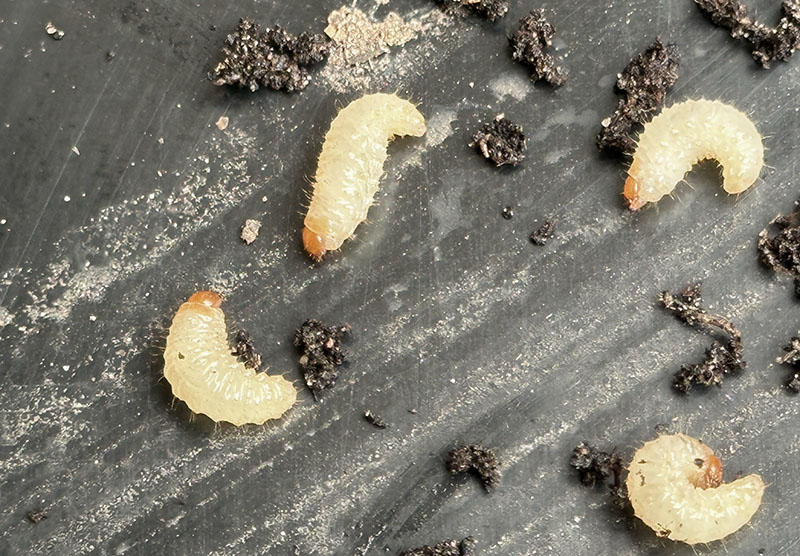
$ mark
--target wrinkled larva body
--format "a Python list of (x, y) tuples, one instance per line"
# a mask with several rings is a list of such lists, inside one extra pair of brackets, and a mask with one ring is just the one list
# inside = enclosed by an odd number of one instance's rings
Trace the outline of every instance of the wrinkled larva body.
[(395, 136), (422, 136), (426, 130), (424, 117), (413, 104), (392, 94), (370, 94), (354, 101), (338, 113), (326, 135), (319, 161), (310, 205), (305, 220), (303, 238), (305, 250), (318, 261), (328, 251), (338, 249), (346, 239), (350, 238), (359, 224), (365, 220), (382, 176), (389, 141)]
[(753, 474), (726, 484), (722, 484), (722, 464), (710, 448), (694, 438), (681, 434), (662, 436), (647, 443), (636, 452), (630, 465), (626, 484), (635, 515), (661, 536), (691, 544), (706, 543), (721, 539), (735, 532), (749, 521), (760, 505), (765, 486), (760, 476)]
[(699, 100), (691, 100), (668, 107), (646, 125), (638, 140), (638, 144), (624, 189), (624, 194), (631, 210), (637, 210), (649, 202), (656, 202), (663, 196), (669, 194), (697, 162), (707, 159), (716, 159), (723, 168), (724, 188), (729, 194), (741, 193), (752, 185), (759, 177), (763, 163), (763, 150), (762, 138), (755, 126), (745, 114), (719, 101)]
[(296, 391), (290, 382), (279, 376), (271, 376), (247, 367), (232, 354), (229, 346), (224, 315), (220, 308), (221, 298), (215, 293), (206, 291), (193, 294), (179, 309), (174, 318), (166, 340), (164, 374), (171, 386), (174, 395), (186, 403), (193, 412), (204, 414), (216, 422), (223, 421), (239, 426), (247, 423), (262, 424), (268, 420), (280, 418), (296, 401)]

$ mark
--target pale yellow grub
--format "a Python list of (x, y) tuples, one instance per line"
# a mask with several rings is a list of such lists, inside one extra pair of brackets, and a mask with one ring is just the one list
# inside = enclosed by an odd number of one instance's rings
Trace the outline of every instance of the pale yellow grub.
[(166, 344), (164, 374), (177, 398), (185, 402), (193, 412), (206, 415), (214, 421), (225, 421), (238, 426), (249, 423), (262, 424), (268, 420), (280, 418), (295, 403), (296, 391), (292, 384), (280, 376), (271, 376), (247, 367), (232, 354), (228, 341), (224, 314), (220, 308), (221, 298), (215, 293), (206, 291), (193, 294), (178, 310), (169, 331)]
[(663, 435), (647, 443), (636, 452), (630, 465), (626, 484), (635, 515), (661, 536), (690, 544), (707, 543), (722, 539), (738, 530), (747, 523), (760, 506), (765, 484), (759, 475), (752, 474), (729, 483), (722, 483), (722, 464), (710, 448), (699, 441), (684, 434)]

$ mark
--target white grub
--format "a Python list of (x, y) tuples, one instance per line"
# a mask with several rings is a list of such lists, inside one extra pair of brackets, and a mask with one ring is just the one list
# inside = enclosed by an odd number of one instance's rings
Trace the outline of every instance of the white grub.
[(216, 127), (221, 131), (223, 131), (228, 127), (229, 123), (229, 117), (225, 116), (221, 116), (217, 121), (216, 123)]
[(763, 164), (764, 149), (761, 136), (755, 126), (745, 114), (719, 101), (699, 100), (690, 100), (667, 108), (646, 125), (638, 140), (638, 144), (624, 189), (624, 194), (631, 210), (637, 210), (650, 202), (655, 203), (662, 197), (671, 193), (678, 184), (697, 162), (708, 159), (714, 159), (722, 166), (723, 188), (730, 194), (741, 193), (752, 185), (759, 177)]
[(241, 239), (248, 245), (252, 243), (258, 237), (261, 226), (261, 224), (259, 221), (252, 219), (247, 219), (244, 224), (240, 235)]
[(249, 423), (262, 424), (268, 420), (279, 418), (295, 404), (296, 391), (292, 384), (280, 376), (271, 376), (248, 367), (232, 354), (228, 341), (224, 314), (220, 308), (221, 298), (216, 293), (205, 291), (193, 294), (179, 309), (174, 318), (166, 340), (164, 374), (175, 396), (185, 402), (193, 412), (206, 415), (214, 421), (225, 421), (238, 426)]
[(395, 136), (422, 136), (426, 130), (425, 120), (414, 104), (393, 94), (370, 94), (354, 101), (339, 112), (326, 135), (319, 160), (311, 201), (304, 223), (303, 240), (307, 252), (318, 261), (328, 251), (337, 249), (352, 235), (359, 224), (365, 220), (382, 176), (389, 141)]
[(740, 529), (749, 521), (760, 505), (765, 486), (760, 476), (752, 474), (728, 483), (722, 483), (722, 463), (709, 447), (697, 440), (684, 434), (663, 435), (647, 443), (636, 452), (629, 467), (626, 484), (635, 515), (661, 536), (692, 545), (720, 540)]

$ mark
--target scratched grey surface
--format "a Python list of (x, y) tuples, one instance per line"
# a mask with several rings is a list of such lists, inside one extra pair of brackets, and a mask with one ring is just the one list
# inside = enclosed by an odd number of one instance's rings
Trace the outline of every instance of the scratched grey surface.
[[(548, 3), (572, 77), (562, 90), (532, 85), (508, 56), (505, 35), (535, 2), (521, 3), (498, 25), (457, 18), (388, 55), (369, 89), (396, 91), (417, 101), (431, 124), (428, 138), (393, 143), (382, 189), (359, 238), (315, 268), (300, 251), (301, 207), (323, 134), (338, 107), (361, 93), (337, 91), (320, 75), (303, 94), (241, 93), (211, 86), (204, 76), (239, 15), (321, 31), (336, 2), (208, 1), (54, 2), (0, 0), (0, 324), (0, 370), (0, 554), (205, 554), (336, 555), (394, 554), (401, 548), (472, 534), (480, 540), (481, 554), (508, 556), (542, 554), (693, 554), (692, 548), (658, 539), (640, 523), (610, 508), (605, 493), (581, 488), (567, 464), (570, 449), (583, 439), (630, 454), (661, 425), (701, 437), (719, 451), (729, 473), (760, 472), (770, 486), (751, 525), (722, 543), (696, 548), (700, 554), (793, 554), (798, 550), (798, 401), (781, 390), (786, 373), (771, 363), (800, 320), (790, 285), (758, 267), (755, 234), (778, 212), (790, 210), (800, 187), (796, 180), (800, 59), (763, 72), (744, 49), (706, 21), (689, 0)], [(761, 183), (737, 199), (724, 195), (714, 166), (696, 168), (674, 198), (633, 216), (621, 208), (622, 165), (597, 154), (592, 137), (617, 100), (611, 85), (629, 58), (658, 35), (681, 44), (683, 73), (669, 101), (705, 96), (730, 102), (750, 114), (765, 137), (768, 165)], [(271, 368), (299, 379), (290, 339), (294, 328), (309, 316), (353, 325), (349, 367), (336, 388), (315, 404), (305, 388), (287, 418), (265, 427), (219, 428), (175, 404), (160, 376), (159, 351), (172, 313), (198, 287), (222, 291), (229, 322), (251, 331)], [(679, 398), (669, 389), (670, 376), (682, 363), (699, 360), (711, 339), (687, 329), (656, 306), (656, 294), (704, 279), (706, 302), (742, 327), (749, 368), (717, 390)], [(465, 145), (477, 122), (499, 112), (521, 123), (530, 132), (529, 159), (517, 169), (495, 171)], [(503, 486), (489, 496), (470, 478), (451, 479), (441, 463), (448, 449), (461, 441), (494, 446), (506, 461)], [(360, 0), (357, 6), (380, 17), (391, 9), (420, 18), (432, 8), (426, 0), (393, 1), (387, 7)], [(559, 217), (559, 237), (543, 249), (532, 246), (526, 237), (546, 217)], [(248, 248), (236, 236), (246, 217), (264, 222), (259, 239)], [(370, 427), (360, 415), (368, 407), (392, 423), (385, 432)], [(45, 508), (49, 518), (34, 526), (24, 516), (32, 508)], [(48, 20), (67, 32), (59, 43), (43, 33)], [(774, 21), (778, 3), (762, 1), (760, 15)], [(516, 205), (513, 221), (500, 218), (506, 204)], [(214, 124), (223, 113), (232, 123), (223, 133)]]

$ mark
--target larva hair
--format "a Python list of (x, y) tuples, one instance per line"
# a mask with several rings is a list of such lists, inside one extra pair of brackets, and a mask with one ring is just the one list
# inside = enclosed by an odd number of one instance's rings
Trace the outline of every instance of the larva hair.
[(763, 163), (763, 147), (761, 135), (747, 116), (734, 108), (721, 102), (702, 100), (691, 100), (668, 107), (646, 125), (638, 140), (638, 144), (624, 189), (624, 194), (631, 210), (637, 210), (649, 202), (655, 203), (663, 196), (669, 194), (697, 162), (707, 159), (716, 159), (723, 168), (724, 188), (729, 194), (741, 193), (752, 185), (759, 177)]
[(393, 94), (371, 94), (355, 100), (339, 112), (326, 135), (320, 156), (310, 205), (304, 223), (303, 240), (306, 251), (318, 261), (327, 251), (336, 250), (352, 235), (359, 224), (365, 220), (379, 184), (387, 154), (388, 143), (395, 136), (422, 136), (426, 130), (424, 117), (412, 103)]
[(228, 344), (225, 320), (220, 296), (213, 292), (203, 291), (194, 294), (180, 307), (174, 318), (167, 337), (164, 355), (164, 376), (170, 384), (174, 395), (186, 403), (193, 412), (204, 414), (216, 422), (225, 421), (238, 426), (249, 423), (262, 424), (268, 420), (280, 418), (295, 403), (296, 391), (292, 384), (280, 376), (271, 376), (247, 367), (232, 354)]
[(630, 465), (626, 484), (635, 515), (661, 536), (691, 544), (706, 543), (721, 539), (735, 532), (747, 523), (759, 507), (765, 486), (760, 476), (753, 474), (726, 484), (722, 482), (722, 463), (709, 447), (697, 440), (684, 434), (662, 436), (647, 443), (636, 452)]

